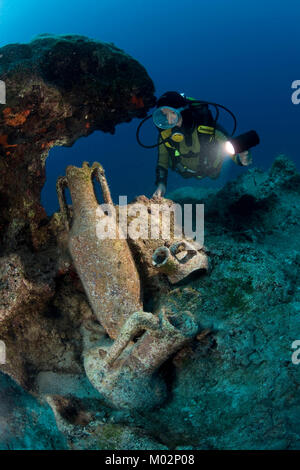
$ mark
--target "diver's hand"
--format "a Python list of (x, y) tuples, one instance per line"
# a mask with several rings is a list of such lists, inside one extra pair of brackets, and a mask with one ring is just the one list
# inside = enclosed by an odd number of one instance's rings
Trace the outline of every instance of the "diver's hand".
[(163, 197), (166, 191), (166, 187), (163, 183), (159, 183), (156, 190), (153, 195), (152, 198), (159, 198)]
[(252, 162), (252, 156), (250, 152), (248, 151), (244, 151), (239, 154), (239, 158), (242, 165), (247, 166), (251, 164)]

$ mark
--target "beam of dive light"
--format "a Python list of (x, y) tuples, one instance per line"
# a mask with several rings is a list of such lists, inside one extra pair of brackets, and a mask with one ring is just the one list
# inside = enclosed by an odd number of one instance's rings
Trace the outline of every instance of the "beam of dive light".
[(233, 144), (229, 141), (228, 140), (225, 144), (225, 149), (228, 154), (233, 156), (235, 154), (235, 150)]

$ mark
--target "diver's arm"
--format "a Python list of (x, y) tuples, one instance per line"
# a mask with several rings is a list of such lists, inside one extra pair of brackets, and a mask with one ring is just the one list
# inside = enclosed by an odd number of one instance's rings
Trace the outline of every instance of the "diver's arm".
[(169, 155), (167, 150), (164, 145), (160, 145), (158, 148), (158, 159), (156, 169), (156, 177), (155, 184), (157, 187), (156, 191), (154, 192), (153, 197), (163, 197), (166, 191), (168, 172)]
[(158, 166), (157, 165), (156, 172), (156, 179), (155, 183), (157, 187), (155, 193), (154, 191), (153, 197), (163, 197), (166, 191), (168, 170), (162, 167)]
[(163, 183), (159, 183), (154, 193), (153, 192), (152, 198), (156, 198), (156, 197), (160, 198), (163, 197), (166, 191), (166, 187)]

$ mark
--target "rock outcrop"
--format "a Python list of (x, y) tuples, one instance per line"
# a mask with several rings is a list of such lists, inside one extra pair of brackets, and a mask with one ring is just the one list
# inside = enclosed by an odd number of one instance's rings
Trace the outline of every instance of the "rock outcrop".
[[(40, 203), (41, 190), (45, 180), (45, 160), (51, 147), (55, 145), (72, 145), (80, 136), (87, 136), (96, 130), (113, 133), (117, 124), (145, 114), (155, 101), (153, 84), (144, 68), (135, 60), (114, 45), (91, 40), (83, 36), (69, 35), (58, 36), (42, 34), (28, 44), (11, 44), (1, 48), (0, 77), (6, 84), (6, 105), (0, 105), (1, 136), (0, 141), (0, 269), (1, 276), (0, 299), (1, 338), (7, 342), (7, 364), (2, 368), (24, 386), (29, 385), (43, 361), (42, 370), (52, 370), (78, 373), (82, 368), (77, 359), (81, 353), (80, 335), (78, 331), (83, 311), (89, 310), (84, 294), (76, 272), (70, 268), (69, 260), (59, 251), (57, 241), (64, 237), (64, 222), (60, 214), (54, 214), (50, 220)], [(71, 290), (76, 284), (79, 289), (75, 297), (59, 286), (67, 281)], [(67, 324), (62, 314), (63, 304), (60, 294), (74, 306), (66, 305)]]
[(6, 86), (6, 105), (0, 105), (0, 124), (1, 128), (0, 143), (0, 237), (4, 244), (16, 247), (19, 241), (26, 239), (27, 244), (31, 243), (37, 249), (47, 242), (46, 214), (40, 203), (40, 194), (45, 181), (45, 161), (50, 149), (58, 145), (70, 146), (80, 137), (89, 135), (96, 130), (113, 133), (117, 124), (130, 121), (133, 117), (143, 117), (155, 101), (153, 84), (146, 71), (138, 62), (114, 45), (91, 40), (83, 36), (69, 35), (58, 36), (41, 34), (28, 44), (10, 44), (0, 49), (0, 80), (4, 81)]

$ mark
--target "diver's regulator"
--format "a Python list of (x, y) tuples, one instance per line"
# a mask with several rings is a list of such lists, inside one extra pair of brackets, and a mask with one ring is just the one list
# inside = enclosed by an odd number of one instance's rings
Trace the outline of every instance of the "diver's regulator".
[[(219, 104), (186, 97), (183, 93), (181, 96), (186, 100), (186, 105), (178, 108), (176, 108), (169, 106), (160, 106), (150, 115), (145, 117), (138, 126), (136, 133), (137, 142), (144, 148), (154, 148), (165, 143), (171, 139), (178, 144), (183, 141), (185, 136), (181, 129), (178, 125), (182, 119), (181, 112), (188, 109), (192, 111), (196, 108), (206, 107), (210, 106), (214, 107), (216, 111), (216, 115), (213, 119), (213, 127), (205, 125), (205, 121), (201, 127), (201, 132), (208, 133), (214, 133), (219, 116), (219, 107), (231, 115), (234, 122), (233, 130), (225, 144), (224, 149), (227, 155), (234, 155), (246, 151), (259, 144), (260, 140), (258, 134), (253, 130), (236, 137), (233, 137), (237, 126), (237, 121), (235, 116), (229, 109), (224, 106)], [(150, 119), (152, 118), (154, 126), (161, 132), (168, 129), (171, 129), (171, 134), (165, 139), (161, 138), (159, 143), (151, 145), (147, 145), (141, 142), (140, 137), (140, 129), (145, 122)]]

